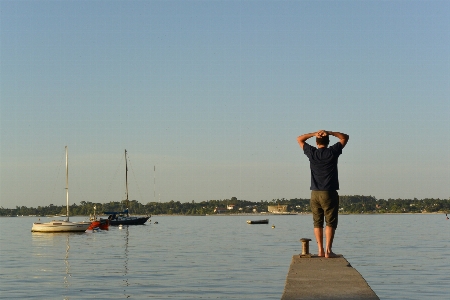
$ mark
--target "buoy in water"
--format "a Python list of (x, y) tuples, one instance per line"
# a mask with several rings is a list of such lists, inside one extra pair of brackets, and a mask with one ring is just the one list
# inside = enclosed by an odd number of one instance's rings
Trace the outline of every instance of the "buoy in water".
[(275, 225), (272, 225), (272, 228), (275, 228)]

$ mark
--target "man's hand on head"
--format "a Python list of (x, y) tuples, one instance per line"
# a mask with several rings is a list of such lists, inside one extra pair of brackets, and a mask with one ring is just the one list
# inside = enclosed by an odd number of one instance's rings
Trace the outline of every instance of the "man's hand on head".
[(324, 137), (328, 135), (328, 132), (324, 130), (320, 130), (316, 132), (316, 137), (320, 138)]

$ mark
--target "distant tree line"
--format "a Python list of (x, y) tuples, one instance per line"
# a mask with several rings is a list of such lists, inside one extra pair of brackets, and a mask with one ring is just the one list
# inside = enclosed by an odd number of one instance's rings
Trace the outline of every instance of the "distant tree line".
[[(230, 199), (218, 200), (211, 200), (199, 202), (192, 201), (182, 203), (178, 201), (160, 202), (150, 202), (146, 204), (141, 204), (136, 200), (132, 200), (126, 205), (125, 201), (121, 201), (105, 203), (98, 203), (86, 201), (81, 201), (79, 205), (73, 203), (69, 208), (71, 216), (88, 216), (94, 213), (94, 206), (98, 215), (103, 215), (104, 212), (121, 211), (128, 207), (131, 214), (140, 215), (159, 215), (163, 214), (172, 215), (200, 215), (249, 213), (256, 213), (267, 212), (268, 206), (279, 205), (287, 205), (288, 212), (297, 213), (306, 213), (310, 212), (310, 199), (275, 199), (268, 201), (253, 202), (244, 200), (238, 200), (235, 196)], [(395, 213), (422, 213), (441, 212), (445, 213), (450, 212), (450, 199), (435, 199), (431, 198), (421, 199), (377, 199), (372, 196), (363, 196), (356, 195), (352, 196), (340, 196), (340, 212), (352, 214)], [(66, 215), (66, 206), (56, 206), (51, 204), (48, 206), (38, 206), (37, 208), (22, 206), (11, 209), (0, 207), (0, 216), (27, 216), (31, 215), (40, 216)]]

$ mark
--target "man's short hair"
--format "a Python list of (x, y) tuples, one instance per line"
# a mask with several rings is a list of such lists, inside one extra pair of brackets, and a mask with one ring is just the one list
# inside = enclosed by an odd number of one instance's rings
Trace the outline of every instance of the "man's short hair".
[(316, 143), (319, 145), (328, 146), (329, 142), (329, 135), (322, 137), (316, 137)]

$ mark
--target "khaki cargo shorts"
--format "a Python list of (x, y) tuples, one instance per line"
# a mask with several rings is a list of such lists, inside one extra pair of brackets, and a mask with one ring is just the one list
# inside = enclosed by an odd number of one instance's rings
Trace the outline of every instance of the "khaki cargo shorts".
[(311, 193), (311, 197), (310, 204), (313, 215), (314, 228), (323, 228), (324, 220), (325, 218), (326, 225), (333, 228), (337, 228), (338, 222), (339, 196), (337, 191), (316, 191), (312, 190)]

